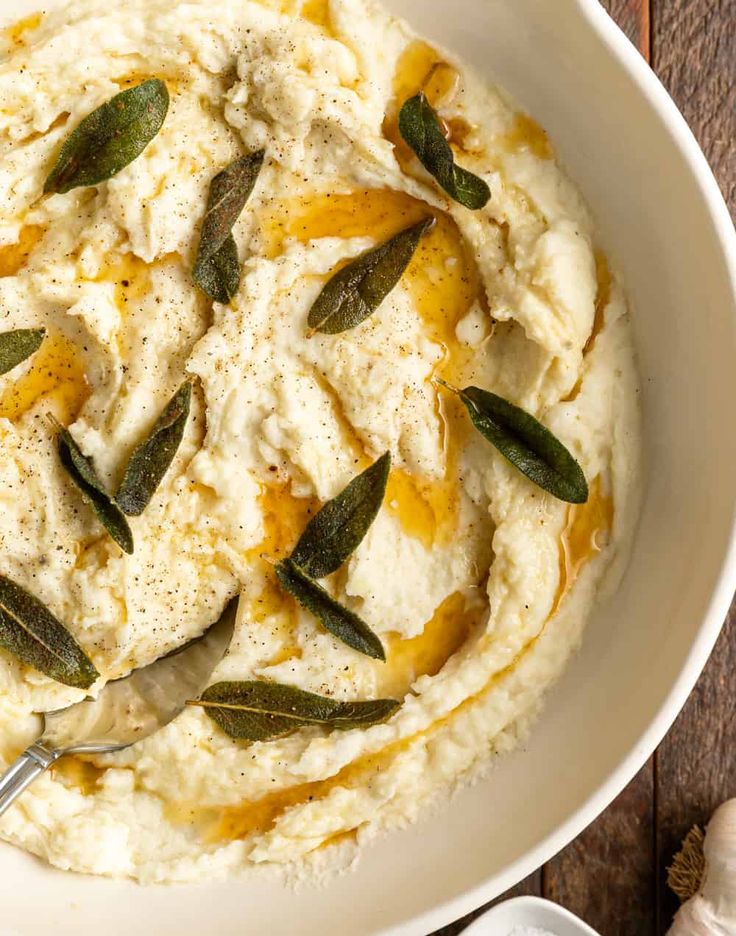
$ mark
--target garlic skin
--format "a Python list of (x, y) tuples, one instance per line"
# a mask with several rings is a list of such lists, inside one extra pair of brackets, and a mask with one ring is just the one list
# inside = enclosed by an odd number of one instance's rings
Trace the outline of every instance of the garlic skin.
[(703, 846), (706, 864), (705, 873), (699, 892), (682, 906), (678, 912), (667, 936), (736, 936), (736, 798), (725, 803), (715, 812), (708, 825)]

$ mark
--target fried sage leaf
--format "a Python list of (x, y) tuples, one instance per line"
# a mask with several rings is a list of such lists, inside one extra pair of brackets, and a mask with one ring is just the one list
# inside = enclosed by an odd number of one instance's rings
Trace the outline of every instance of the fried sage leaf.
[(169, 95), (165, 83), (159, 79), (149, 79), (116, 95), (84, 118), (66, 140), (44, 186), (45, 193), (64, 193), (78, 187), (96, 185), (114, 176), (139, 156), (162, 127), (169, 105)]
[(380, 699), (367, 701), (343, 702), (301, 690), (294, 687), (265, 681), (230, 681), (215, 684), (206, 689), (200, 699), (188, 704), (204, 707), (207, 713), (230, 737), (241, 740), (264, 741), (280, 737), (301, 727), (316, 725), (339, 730), (367, 727), (385, 720), (400, 707), (400, 703), (392, 699)]
[(202, 227), (197, 258), (206, 259), (214, 254), (222, 245), (230, 234), (233, 226), (243, 209), (253, 189), (263, 163), (265, 151), (261, 150), (237, 159), (216, 175), (211, 182), (206, 211)]
[(333, 499), (327, 502), (309, 522), (292, 553), (291, 560), (312, 578), (319, 579), (336, 571), (358, 546), (376, 517), (384, 498), (392, 458), (388, 451), (371, 466), (355, 478)]
[(5, 374), (38, 350), (45, 336), (45, 329), (21, 329), (0, 333), (0, 374)]
[(311, 333), (337, 334), (355, 327), (369, 317), (397, 284), (415, 252), (421, 238), (434, 224), (434, 218), (428, 217), (418, 223), (406, 228), (382, 244), (362, 254), (338, 271), (325, 285), (309, 311), (308, 325)]
[(87, 689), (97, 678), (99, 674), (90, 660), (65, 627), (48, 609), (42, 602), (6, 576), (0, 574), (0, 645), (23, 662), (57, 681), (73, 687)]
[(150, 434), (132, 453), (115, 499), (121, 510), (129, 516), (139, 516), (144, 511), (169, 467), (182, 440), (191, 404), (192, 386), (191, 381), (186, 381), (177, 391), (159, 417)]
[(276, 574), (280, 583), (304, 608), (317, 617), (325, 628), (340, 640), (359, 652), (376, 659), (385, 660), (385, 651), (379, 638), (359, 616), (343, 606), (290, 559), (280, 561), (276, 567)]
[(213, 300), (226, 305), (237, 292), (240, 281), (240, 263), (234, 238), (231, 233), (216, 252), (204, 260), (197, 260), (193, 272), (195, 283)]
[(476, 210), (484, 207), (490, 198), (490, 189), (486, 182), (471, 172), (456, 165), (452, 148), (443, 135), (438, 116), (423, 93), (421, 92), (404, 102), (399, 114), (399, 129), (402, 137), (415, 153), (422, 164), (451, 198), (468, 208)]
[(211, 299), (226, 304), (238, 290), (240, 271), (236, 245), (231, 233), (233, 226), (243, 209), (252, 191), (263, 163), (265, 152), (261, 150), (237, 159), (215, 176), (211, 183), (193, 274), (196, 283)]
[(522, 409), (499, 396), (475, 387), (471, 387), (458, 391), (443, 382), (446, 387), (459, 395), (466, 407), (476, 429), (531, 481), (561, 500), (572, 503), (585, 503), (588, 498), (588, 486), (581, 467), (565, 446), (538, 420)]
[(133, 553), (134, 546), (132, 533), (125, 516), (114, 500), (105, 490), (90, 459), (84, 455), (69, 431), (60, 425), (51, 415), (50, 418), (57, 431), (58, 449), (61, 463), (81, 493), (83, 500), (91, 506), (100, 521), (112, 537), (127, 554)]

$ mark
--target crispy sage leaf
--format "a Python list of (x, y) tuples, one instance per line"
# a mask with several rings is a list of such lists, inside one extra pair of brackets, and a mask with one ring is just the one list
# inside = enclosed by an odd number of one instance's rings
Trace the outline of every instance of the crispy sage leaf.
[(468, 208), (477, 210), (485, 206), (490, 198), (490, 190), (486, 182), (471, 172), (456, 165), (452, 148), (443, 135), (438, 117), (423, 92), (421, 92), (404, 102), (399, 114), (399, 128), (401, 135), (417, 156), (424, 167), (453, 199)]
[(126, 468), (116, 499), (117, 504), (127, 516), (138, 516), (143, 513), (170, 465), (182, 440), (190, 408), (192, 389), (191, 381), (186, 381), (177, 391), (159, 417), (150, 434), (133, 452)]
[(499, 396), (472, 386), (459, 392), (443, 382), (446, 387), (459, 395), (466, 407), (476, 429), (528, 478), (540, 487), (561, 500), (572, 503), (585, 503), (588, 498), (588, 486), (581, 467), (565, 446), (538, 420), (522, 409)]
[(231, 233), (216, 252), (204, 260), (197, 259), (193, 272), (195, 283), (201, 288), (203, 292), (215, 301), (227, 305), (237, 292), (240, 281), (240, 264), (235, 241)]
[(23, 662), (57, 681), (70, 686), (86, 689), (96, 680), (99, 674), (90, 660), (64, 626), (48, 609), (42, 602), (6, 576), (0, 574), (0, 645)]
[(265, 741), (282, 736), (298, 728), (314, 725), (340, 730), (346, 730), (369, 726), (385, 720), (400, 707), (400, 703), (392, 699), (380, 699), (367, 701), (343, 702), (301, 690), (295, 687), (262, 681), (229, 681), (215, 684), (206, 689), (200, 699), (189, 703), (204, 707), (208, 715), (232, 738), (253, 741)]
[(45, 336), (45, 329), (21, 329), (0, 333), (0, 374), (5, 374), (38, 350)]
[(281, 584), (304, 608), (317, 617), (325, 628), (340, 640), (359, 652), (376, 659), (385, 660), (385, 651), (379, 638), (358, 615), (344, 607), (290, 559), (280, 561), (276, 567), (276, 574)]
[(400, 232), (382, 244), (362, 254), (341, 269), (326, 283), (310, 310), (308, 317), (308, 325), (311, 333), (337, 334), (357, 326), (373, 313), (384, 299), (397, 284), (415, 252), (421, 238), (434, 224), (434, 219), (430, 216)]
[(44, 192), (64, 193), (78, 187), (96, 185), (114, 176), (139, 156), (162, 127), (169, 105), (169, 95), (165, 83), (159, 79), (149, 79), (116, 95), (85, 117), (65, 141), (55, 164), (45, 182)]
[(236, 245), (231, 233), (233, 226), (243, 209), (252, 191), (263, 163), (265, 152), (261, 150), (237, 159), (215, 176), (211, 183), (193, 274), (196, 284), (215, 301), (227, 303), (238, 290), (240, 271)]
[(100, 521), (112, 537), (127, 554), (133, 553), (134, 546), (132, 533), (124, 514), (117, 505), (114, 499), (107, 494), (94, 468), (92, 461), (84, 455), (69, 431), (60, 425), (53, 416), (49, 416), (58, 433), (58, 449), (61, 463), (82, 494), (83, 500), (91, 506)]
[(320, 579), (336, 571), (358, 546), (376, 517), (384, 497), (391, 464), (391, 457), (388, 451), (365, 471), (356, 477), (333, 499), (327, 502), (309, 522), (292, 553), (291, 558), (310, 578)]
[(243, 209), (252, 191), (263, 163), (265, 151), (261, 150), (237, 159), (215, 176), (211, 182), (206, 211), (203, 223), (198, 251), (198, 259), (206, 259), (213, 255), (222, 245), (230, 234), (233, 226)]

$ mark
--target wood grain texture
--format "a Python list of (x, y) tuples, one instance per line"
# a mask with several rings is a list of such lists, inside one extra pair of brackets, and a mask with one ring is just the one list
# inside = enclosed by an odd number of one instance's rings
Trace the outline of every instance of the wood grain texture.
[(648, 0), (602, 0), (602, 4), (635, 46), (639, 49), (643, 56), (649, 60), (651, 35), (650, 30), (650, 9)]
[(705, 151), (733, 211), (736, 207), (736, 0), (653, 0), (652, 33), (653, 66), (679, 106)]
[(704, 825), (717, 806), (736, 795), (736, 694), (734, 690), (734, 675), (736, 671), (736, 603), (733, 604), (727, 622), (705, 671), (683, 711), (658, 751), (656, 773), (656, 799), (657, 855), (659, 890), (659, 918), (656, 932), (662, 934), (666, 932), (678, 903), (665, 886), (666, 870), (686, 833), (695, 824)]

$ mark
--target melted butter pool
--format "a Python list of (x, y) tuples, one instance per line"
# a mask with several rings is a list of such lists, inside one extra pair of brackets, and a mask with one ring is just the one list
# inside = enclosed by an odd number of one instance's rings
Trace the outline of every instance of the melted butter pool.
[(37, 225), (25, 225), (21, 230), (18, 242), (0, 248), (0, 278), (16, 275), (25, 265), (32, 251), (45, 232), (45, 227)]
[(589, 500), (584, 504), (572, 505), (568, 508), (566, 525), (561, 536), (559, 550), (560, 573), (558, 589), (554, 601), (550, 617), (556, 613), (576, 582), (584, 565), (600, 552), (613, 525), (614, 507), (612, 497), (605, 492), (600, 475), (590, 485)]
[(60, 333), (47, 333), (39, 349), (30, 360), (30, 365), (24, 374), (9, 384), (0, 397), (0, 417), (16, 422), (42, 402), (51, 409), (62, 424), (68, 425), (76, 419), (88, 397), (90, 392), (81, 355), (75, 344)]
[(27, 34), (37, 29), (41, 24), (43, 17), (43, 12), (35, 12), (11, 24), (0, 31), (0, 34), (7, 43), (16, 47), (26, 45)]
[(456, 592), (447, 597), (436, 610), (432, 618), (426, 623), (422, 633), (414, 638), (402, 639), (396, 634), (390, 635), (386, 643), (387, 653), (385, 668), (381, 672), (381, 693), (394, 698), (403, 698), (413, 683), (421, 676), (436, 676), (450, 659), (460, 650), (472, 634), (479, 629), (487, 613), (487, 604), (480, 600), (469, 600), (462, 592)]

